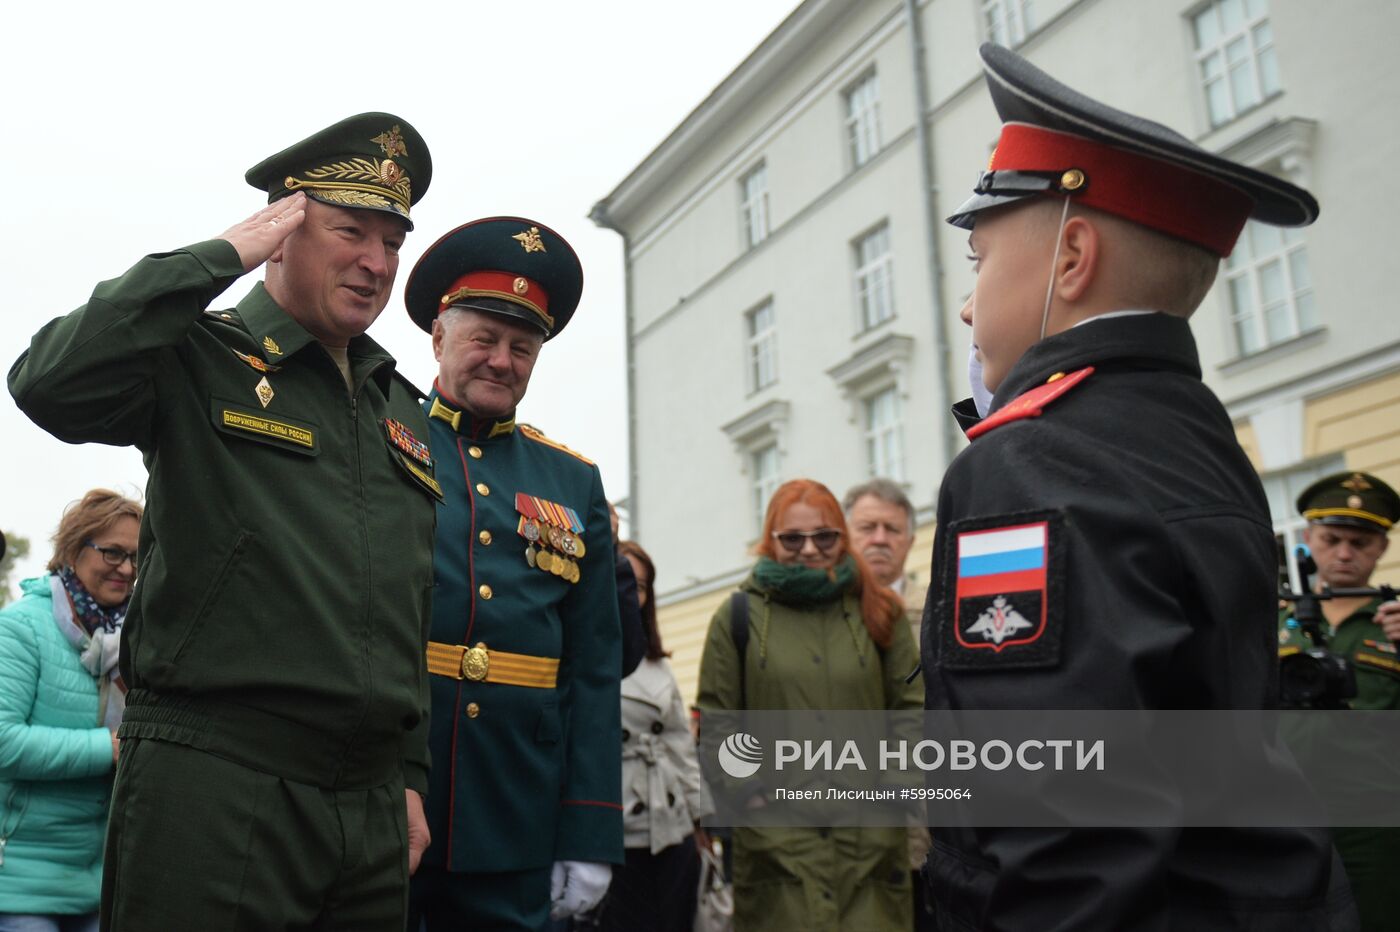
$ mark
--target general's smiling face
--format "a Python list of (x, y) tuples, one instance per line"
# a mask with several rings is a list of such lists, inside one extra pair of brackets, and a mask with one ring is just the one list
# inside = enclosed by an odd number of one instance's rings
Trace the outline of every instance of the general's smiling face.
[(475, 416), (483, 418), (499, 418), (513, 413), (525, 393), (543, 342), (543, 336), (539, 330), (506, 317), (475, 310), (450, 310), (433, 324), (433, 348), (439, 367), (438, 385), (445, 394)]
[(405, 221), (385, 211), (340, 208), (307, 198), (305, 222), (285, 240), (269, 261), (278, 268), (275, 274), (269, 274), (268, 289), (273, 298), (317, 340), (332, 346), (344, 346), (350, 339), (366, 332), (387, 305), (398, 269), (399, 252), (406, 235)]

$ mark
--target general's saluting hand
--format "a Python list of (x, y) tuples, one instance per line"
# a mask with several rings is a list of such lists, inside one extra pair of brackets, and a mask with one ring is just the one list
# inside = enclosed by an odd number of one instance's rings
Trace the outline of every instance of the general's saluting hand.
[(266, 262), (288, 236), (304, 222), (306, 213), (306, 197), (302, 192), (270, 204), (247, 219), (229, 228), (218, 237), (229, 242), (237, 251), (245, 272), (249, 272)]

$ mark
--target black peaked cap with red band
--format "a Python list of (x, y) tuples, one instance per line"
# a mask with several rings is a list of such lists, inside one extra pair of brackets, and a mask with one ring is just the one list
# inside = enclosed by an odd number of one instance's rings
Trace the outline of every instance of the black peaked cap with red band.
[(428, 248), (415, 265), (405, 286), (405, 301), (410, 318), (423, 330), (431, 332), (433, 321), (447, 308), (462, 308), (513, 318), (538, 328), (547, 340), (558, 334), (569, 322), (580, 300), (583, 281), (581, 264), (570, 244), (548, 226), (520, 217), (494, 217), (473, 221), (452, 230)]
[(1009, 49), (987, 43), (980, 48), (987, 83), (996, 110), (1005, 125), (988, 171), (982, 173), (973, 195), (947, 222), (971, 230), (977, 212), (1037, 196), (1062, 196), (1201, 246), (1220, 256), (1228, 256), (1248, 219), (1284, 226), (1305, 226), (1317, 219), (1320, 207), (1309, 192), (1278, 178), (1211, 153), (1164, 125), (1106, 106), (1058, 82)]

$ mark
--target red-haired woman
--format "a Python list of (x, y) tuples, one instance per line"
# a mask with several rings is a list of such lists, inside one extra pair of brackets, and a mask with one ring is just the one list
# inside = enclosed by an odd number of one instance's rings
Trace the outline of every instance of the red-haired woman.
[[(702, 710), (921, 709), (922, 686), (903, 682), (917, 663), (916, 648), (898, 596), (878, 584), (857, 554), (849, 549), (845, 521), (836, 497), (819, 482), (800, 478), (781, 485), (769, 503), (757, 551), (759, 559), (741, 589), (747, 595), (750, 635), (742, 658), (734, 642), (727, 599), (711, 621), (701, 665), (698, 704)], [(733, 870), (736, 931), (765, 929), (867, 930), (913, 928), (906, 830), (902, 828), (846, 827), (829, 829), (735, 828)], [(744, 672), (741, 700), (740, 663)]]

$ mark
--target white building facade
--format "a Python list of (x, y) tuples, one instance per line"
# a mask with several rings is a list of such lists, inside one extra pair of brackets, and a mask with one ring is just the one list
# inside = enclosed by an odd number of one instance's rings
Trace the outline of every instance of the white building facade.
[(1070, 86), (1173, 127), (1210, 149), (1308, 186), (1323, 206), (1319, 223), (1301, 231), (1251, 225), (1193, 322), (1206, 380), (1225, 403), (1270, 495), (1281, 534), (1292, 540), (1292, 497), (1315, 476), (1342, 468), (1368, 469), (1400, 487), (1400, 325), (1388, 284), (1395, 233), (1387, 205), (1400, 204), (1400, 182), (1389, 166), (1400, 159), (1400, 66), (1389, 47), (1400, 34), (1400, 6), (1386, 0), (1344, 0), (1345, 15), (1319, 16), (1313, 0), (806, 0), (593, 211), (595, 221), (620, 232), (626, 243), (632, 534), (655, 558), (663, 630), (684, 688), (690, 693), (709, 615), (749, 568), (764, 505), (778, 483), (801, 475), (818, 479), (837, 493), (875, 474), (903, 482), (922, 519), (907, 590), (917, 601), (927, 583), (933, 505), (944, 468), (964, 442), (946, 408), (966, 394), (967, 330), (956, 316), (973, 283), (964, 232), (943, 224), (986, 164), (1000, 127), (981, 79), (977, 47), (984, 40), (1009, 45)]

